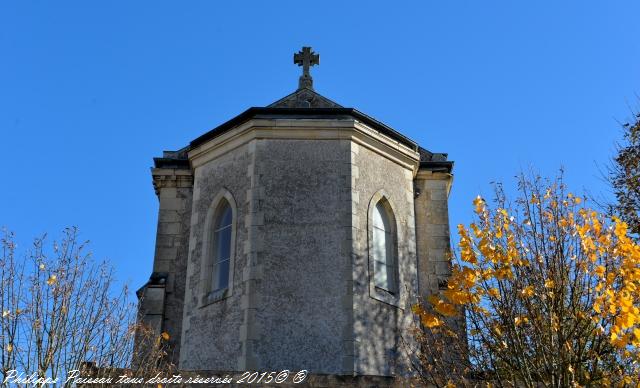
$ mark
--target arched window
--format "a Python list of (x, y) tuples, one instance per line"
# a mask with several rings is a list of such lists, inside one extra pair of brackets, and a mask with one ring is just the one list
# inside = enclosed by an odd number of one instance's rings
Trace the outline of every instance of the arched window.
[(212, 266), (211, 281), (211, 291), (214, 292), (228, 288), (229, 284), (232, 234), (233, 211), (231, 207), (226, 199), (222, 199), (215, 212), (213, 227), (212, 246), (211, 250), (212, 254), (211, 262)]
[(381, 200), (376, 203), (372, 216), (371, 255), (373, 259), (374, 283), (375, 287), (380, 288), (393, 293), (397, 292), (396, 277), (396, 265), (394, 233), (393, 216), (389, 207), (385, 205), (384, 200)]

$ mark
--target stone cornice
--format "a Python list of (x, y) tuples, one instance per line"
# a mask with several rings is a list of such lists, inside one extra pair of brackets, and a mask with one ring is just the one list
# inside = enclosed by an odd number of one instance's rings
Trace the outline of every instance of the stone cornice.
[(193, 169), (198, 167), (219, 156), (245, 144), (254, 139), (322, 140), (351, 140), (391, 160), (416, 173), (420, 164), (419, 155), (417, 151), (369, 126), (352, 118), (345, 117), (340, 119), (251, 119), (239, 125), (235, 128), (193, 148), (187, 153)]
[(162, 188), (188, 188), (193, 187), (193, 172), (189, 169), (154, 168), (150, 169), (152, 173), (153, 184), (156, 195), (159, 195)]

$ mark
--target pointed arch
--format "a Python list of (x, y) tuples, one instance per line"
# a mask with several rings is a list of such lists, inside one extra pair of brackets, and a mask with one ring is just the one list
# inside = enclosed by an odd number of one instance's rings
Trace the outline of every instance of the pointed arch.
[(371, 199), (368, 210), (369, 264), (370, 293), (374, 296), (380, 296), (381, 293), (397, 296), (399, 292), (398, 259), (398, 229), (393, 205), (389, 197), (384, 190), (379, 190)]
[(210, 303), (230, 296), (233, 289), (237, 215), (237, 206), (232, 194), (228, 190), (223, 188), (213, 199), (207, 212), (204, 231), (201, 274), (203, 297), (203, 303)]

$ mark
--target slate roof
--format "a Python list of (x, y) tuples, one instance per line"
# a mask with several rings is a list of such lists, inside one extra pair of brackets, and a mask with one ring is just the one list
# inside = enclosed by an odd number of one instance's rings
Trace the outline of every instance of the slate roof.
[(267, 106), (269, 108), (343, 108), (342, 106), (331, 100), (308, 88), (301, 88), (277, 101)]

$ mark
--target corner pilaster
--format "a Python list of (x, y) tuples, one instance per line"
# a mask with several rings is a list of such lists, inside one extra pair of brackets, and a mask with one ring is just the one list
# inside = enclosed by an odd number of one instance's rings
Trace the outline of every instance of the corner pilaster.
[(262, 266), (259, 259), (259, 254), (262, 249), (260, 234), (264, 225), (264, 214), (261, 207), (265, 190), (259, 185), (258, 179), (259, 175), (256, 171), (256, 152), (257, 140), (252, 140), (248, 146), (248, 151), (251, 161), (247, 169), (247, 176), (251, 182), (246, 198), (248, 213), (245, 217), (244, 222), (248, 239), (244, 243), (243, 249), (246, 256), (246, 266), (243, 270), (242, 281), (241, 309), (243, 317), (243, 322), (240, 328), (239, 340), (241, 344), (241, 353), (237, 363), (238, 370), (256, 370), (260, 368), (254, 353), (255, 345), (259, 340), (262, 333), (256, 317), (256, 310), (259, 303), (258, 287), (262, 279)]
[(448, 198), (453, 178), (452, 174), (445, 172), (436, 172), (420, 169), (414, 179), (415, 198), (414, 203), (415, 209), (416, 241), (418, 264), (419, 296), (423, 298), (438, 292), (438, 290), (446, 285), (446, 281), (451, 273), (451, 265), (449, 257), (450, 247), (450, 241), (448, 205)]
[(355, 326), (356, 322), (355, 313), (358, 302), (354, 295), (361, 286), (355, 283), (359, 279), (357, 266), (361, 264), (358, 259), (361, 248), (358, 238), (358, 228), (359, 222), (358, 209), (360, 200), (356, 182), (359, 177), (359, 172), (357, 161), (360, 147), (357, 143), (350, 141), (346, 144), (348, 155), (345, 172), (342, 176), (345, 185), (341, 188), (342, 199), (345, 203), (346, 212), (341, 226), (345, 229), (347, 237), (342, 246), (341, 255), (346, 258), (342, 272), (344, 280), (344, 293), (342, 299), (342, 308), (346, 318), (343, 329), (342, 375), (355, 375), (356, 369), (358, 341)]
[[(140, 318), (143, 323), (151, 327), (158, 335), (166, 331), (169, 335), (170, 358), (173, 363), (178, 364), (182, 329), (182, 308), (184, 301), (186, 267), (188, 254), (188, 246), (193, 188), (193, 174), (187, 163), (186, 164), (169, 168), (157, 167), (152, 169), (153, 186), (159, 200), (159, 209), (153, 271), (149, 281), (137, 292), (140, 299)], [(156, 160), (156, 165), (163, 163)]]

